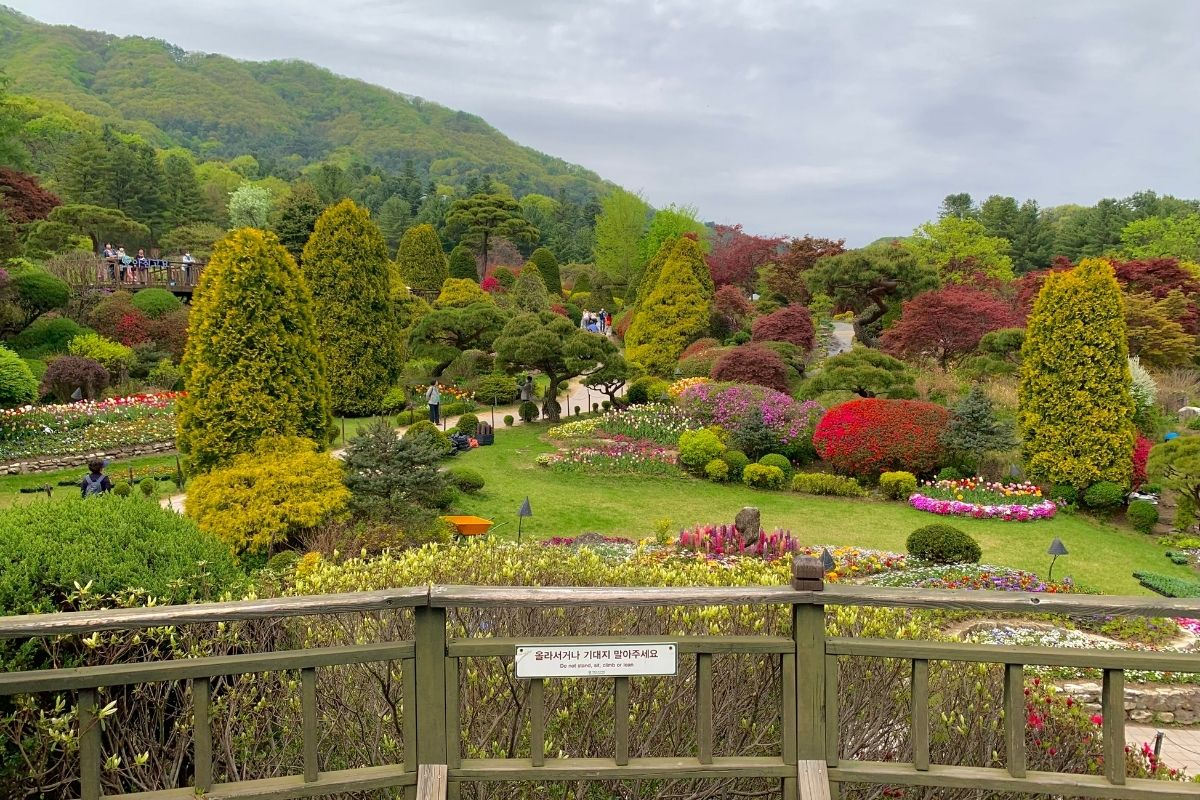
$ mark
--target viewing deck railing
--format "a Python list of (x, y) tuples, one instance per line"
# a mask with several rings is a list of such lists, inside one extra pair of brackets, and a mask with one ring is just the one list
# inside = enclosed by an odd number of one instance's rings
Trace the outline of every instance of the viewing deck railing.
[[(353, 613), (413, 615), (413, 637), (406, 640), (64, 669), (0, 673), (0, 697), (32, 693), (74, 692), (78, 705), (79, 756), (78, 796), (90, 800), (101, 797), (103, 753), (100, 688), (168, 681), (189, 681), (192, 710), (191, 773), (184, 788), (105, 796), (157, 800), (209, 797), (299, 798), (402, 786), (409, 797), (457, 796), (462, 783), (754, 778), (778, 780), (783, 798), (836, 796), (839, 784), (964, 788), (994, 793), (1113, 798), (1200, 798), (1200, 784), (1126, 778), (1123, 691), (1125, 670), (1200, 671), (1197, 654), (996, 646), (954, 642), (826, 637), (825, 609), (841, 605), (999, 613), (1200, 617), (1200, 601), (1164, 598), (921, 590), (830, 585), (822, 591), (796, 591), (789, 587), (699, 588), (642, 588), (490, 587), (441, 585), (347, 594), (0, 618), (0, 639), (89, 635), (96, 632)], [(783, 606), (791, 609), (791, 635), (626, 637), (623, 641), (675, 643), (682, 659), (694, 659), (695, 747), (690, 754), (651, 758), (630, 757), (630, 681), (639, 678), (610, 677), (613, 714), (611, 758), (553, 757), (546, 745), (546, 679), (533, 678), (527, 688), (529, 758), (476, 758), (463, 755), (460, 714), (459, 694), (465, 659), (514, 658), (518, 644), (620, 644), (621, 636), (521, 639), (485, 636), (452, 639), (447, 633), (458, 614), (564, 610), (724, 606)], [(213, 681), (221, 676), (298, 671), (302, 727), (302, 772), (291, 776), (215, 783), (212, 729)], [(381, 662), (399, 663), (404, 761), (323, 771), (319, 746), (317, 672), (337, 666)], [(1064, 774), (1026, 769), (1025, 667), (1032, 664), (1089, 667), (1102, 669), (1104, 771), (1102, 775)], [(1003, 665), (1004, 767), (938, 765), (930, 760), (930, 662), (961, 661)], [(911, 674), (911, 710), (908, 723), (912, 757), (908, 762), (850, 760), (840, 755), (837, 682), (841, 660), (868, 657), (908, 660)], [(770, 756), (716, 756), (713, 744), (713, 655), (752, 654), (779, 658), (780, 752)]]

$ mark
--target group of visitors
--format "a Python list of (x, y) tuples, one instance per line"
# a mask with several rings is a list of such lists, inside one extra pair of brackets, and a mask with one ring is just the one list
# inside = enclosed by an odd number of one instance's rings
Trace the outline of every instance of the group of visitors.
[(612, 329), (612, 314), (603, 309), (597, 312), (584, 312), (581, 319), (580, 328), (588, 332), (601, 334), (606, 336), (611, 335)]
[[(117, 281), (128, 284), (147, 283), (151, 267), (164, 267), (171, 270), (171, 262), (148, 258), (144, 249), (138, 249), (136, 256), (129, 256), (122, 244), (114, 248), (111, 243), (106, 243), (102, 253), (103, 265), (101, 273), (97, 276), (99, 280)], [(184, 281), (189, 281), (191, 268), (196, 263), (189, 251), (185, 251), (180, 261)], [(174, 285), (173, 269), (168, 281)]]

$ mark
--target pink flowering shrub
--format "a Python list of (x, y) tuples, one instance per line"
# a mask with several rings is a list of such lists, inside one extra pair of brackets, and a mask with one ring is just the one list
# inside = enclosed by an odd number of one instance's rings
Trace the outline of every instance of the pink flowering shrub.
[(1057, 506), (1053, 501), (1045, 500), (1031, 505), (1019, 503), (988, 505), (951, 499), (937, 499), (918, 493), (910, 497), (909, 502), (912, 507), (918, 510), (945, 516), (961, 516), (979, 519), (995, 519), (1024, 522), (1040, 519), (1050, 519), (1056, 514)]
[(707, 425), (717, 425), (726, 430), (735, 441), (748, 426), (757, 425), (761, 414), (761, 422), (775, 439), (777, 446), (770, 449), (788, 456), (794, 462), (803, 463), (813, 458), (811, 437), (825, 410), (813, 400), (801, 402), (781, 392), (759, 386), (723, 383), (707, 383), (689, 387), (678, 397), (677, 405), (688, 415)]

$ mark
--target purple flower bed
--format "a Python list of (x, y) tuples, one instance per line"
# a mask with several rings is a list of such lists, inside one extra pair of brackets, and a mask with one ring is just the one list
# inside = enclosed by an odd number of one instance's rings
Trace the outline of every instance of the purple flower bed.
[(954, 500), (935, 499), (918, 493), (911, 496), (909, 502), (912, 507), (918, 510), (945, 516), (960, 516), (981, 519), (995, 519), (1024, 522), (1051, 518), (1057, 513), (1057, 506), (1051, 501), (1045, 500), (1034, 505), (1010, 504), (986, 505)]
[(744, 425), (756, 410), (761, 413), (764, 424), (779, 437), (782, 445), (810, 442), (812, 433), (825, 410), (814, 401), (798, 402), (787, 394), (762, 387), (733, 384), (707, 383), (689, 387), (679, 397), (678, 404), (686, 413), (698, 418), (707, 424), (716, 424), (728, 430), (734, 430)]

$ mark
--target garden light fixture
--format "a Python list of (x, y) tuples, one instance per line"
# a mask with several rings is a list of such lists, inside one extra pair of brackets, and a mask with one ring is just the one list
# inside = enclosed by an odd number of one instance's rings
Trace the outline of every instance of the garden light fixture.
[(1048, 582), (1052, 582), (1053, 571), (1054, 563), (1059, 556), (1064, 556), (1068, 555), (1068, 551), (1060, 538), (1055, 537), (1052, 542), (1047, 552), (1052, 558), (1048, 575)]
[(831, 572), (835, 569), (836, 565), (835, 561), (828, 548), (823, 548), (820, 558), (823, 569), (827, 573)]
[(521, 525), (524, 518), (532, 516), (532, 512), (529, 498), (527, 495), (518, 512), (518, 544), (521, 544)]

